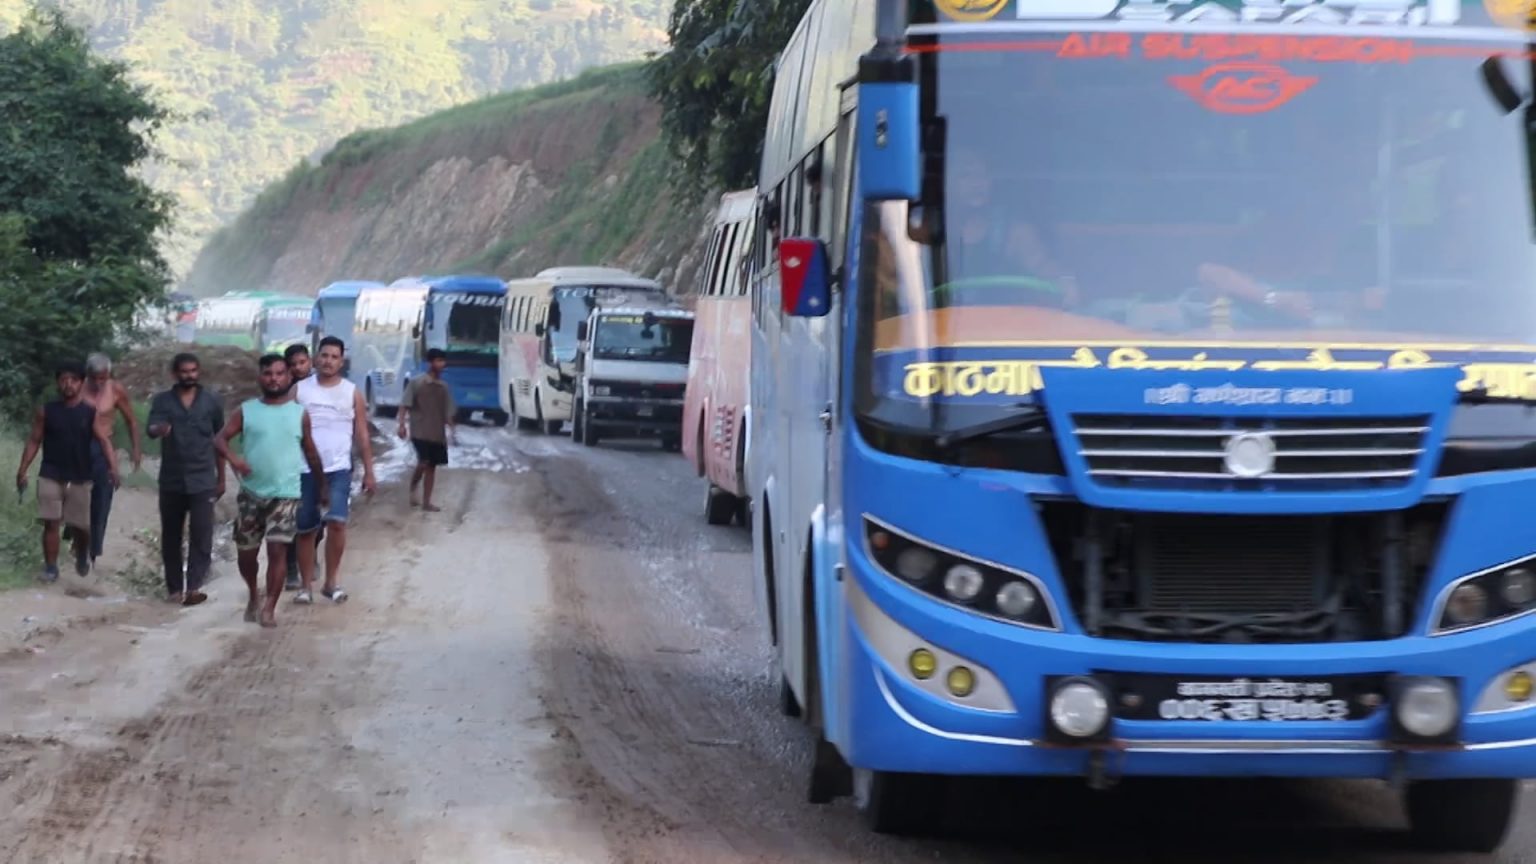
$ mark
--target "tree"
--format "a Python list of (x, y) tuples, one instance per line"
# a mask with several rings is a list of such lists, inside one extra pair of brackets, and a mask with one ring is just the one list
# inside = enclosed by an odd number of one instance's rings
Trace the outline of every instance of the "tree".
[(677, 0), (668, 24), (671, 50), (651, 62), (650, 84), (663, 109), (662, 128), (686, 194), (697, 197), (709, 183), (732, 189), (755, 184), (773, 81), (773, 64), (809, 5), (810, 0)]
[(19, 30), (0, 39), (0, 114), (8, 118), (8, 134), (0, 137), (0, 309), (0, 342), (7, 350), (0, 382), (0, 409), (11, 415), (26, 409), (51, 378), (51, 367), (60, 360), (108, 347), (112, 339), (129, 327), (141, 309), (163, 297), (170, 277), (156, 241), (171, 225), (172, 199), (152, 189), (135, 171), (155, 154), (151, 136), (171, 117), (144, 89), (128, 82), (126, 66), (93, 56), (83, 33), (55, 11), (31, 11)]

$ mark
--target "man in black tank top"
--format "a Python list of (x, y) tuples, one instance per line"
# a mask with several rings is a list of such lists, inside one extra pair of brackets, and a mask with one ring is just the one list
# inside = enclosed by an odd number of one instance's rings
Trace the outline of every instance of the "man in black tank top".
[(92, 441), (99, 443), (108, 461), (110, 481), (115, 489), (120, 483), (115, 449), (103, 429), (95, 421), (95, 408), (83, 400), (84, 367), (78, 363), (65, 363), (59, 367), (56, 379), (60, 398), (46, 404), (37, 411), (16, 478), (17, 490), (24, 491), (28, 484), (28, 470), (41, 448), (42, 458), (38, 488), (38, 513), (43, 526), (44, 582), (57, 580), (61, 525), (68, 525), (76, 561), (76, 573), (82, 577), (89, 573), (91, 492), (93, 475)]

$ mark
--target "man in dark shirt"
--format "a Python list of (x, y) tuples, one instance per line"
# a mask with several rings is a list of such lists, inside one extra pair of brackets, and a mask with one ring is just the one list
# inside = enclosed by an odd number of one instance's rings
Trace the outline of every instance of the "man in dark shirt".
[(410, 438), (419, 460), (410, 483), (410, 499), (413, 507), (417, 505), (416, 490), (424, 482), (424, 496), (420, 504), (426, 512), (440, 512), (432, 502), (437, 467), (448, 464), (449, 455), (448, 446), (452, 444), (457, 408), (448, 385), (442, 377), (447, 364), (446, 351), (434, 348), (427, 351), (428, 374), (411, 379), (405, 389), (399, 409), (398, 435), (403, 440)]
[[(162, 527), (162, 556), (168, 596), (171, 601), (192, 607), (207, 599), (201, 589), (208, 576), (212, 553), (214, 506), (225, 490), (225, 461), (216, 452), (212, 442), (224, 425), (224, 407), (220, 396), (199, 386), (200, 364), (196, 356), (184, 352), (173, 359), (171, 369), (175, 383), (173, 388), (155, 395), (151, 403), (147, 430), (149, 437), (162, 440), (162, 457), (159, 479), (159, 503)], [(187, 566), (184, 573), (182, 550), (184, 527), (190, 521)]]
[(115, 488), (119, 483), (116, 452), (102, 427), (96, 423), (96, 409), (83, 400), (84, 365), (74, 362), (60, 365), (56, 378), (60, 398), (37, 410), (16, 477), (17, 490), (24, 491), (28, 484), (28, 470), (41, 448), (42, 458), (38, 488), (38, 513), (43, 526), (42, 541), (45, 565), (42, 580), (49, 582), (57, 580), (61, 525), (69, 527), (78, 576), (86, 576), (90, 569), (91, 490), (94, 473), (92, 454), (93, 442), (100, 446), (108, 461), (108, 480)]

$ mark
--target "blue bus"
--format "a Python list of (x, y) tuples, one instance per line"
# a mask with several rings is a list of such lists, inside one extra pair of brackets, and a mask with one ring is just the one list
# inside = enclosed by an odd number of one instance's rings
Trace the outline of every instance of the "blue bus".
[(434, 348), (446, 350), (449, 359), (445, 375), (463, 419), (478, 413), (500, 426), (508, 422), (497, 392), (500, 323), (506, 295), (505, 283), (491, 276), (453, 276), (403, 278), (386, 287), (363, 291), (357, 305), (354, 363), (363, 376), (364, 394), (372, 411), (390, 416), (398, 409), (406, 384), (426, 370), (425, 351)]
[(312, 308), (308, 330), (311, 335), (310, 352), (317, 353), (320, 340), (330, 336), (340, 337), (347, 346), (343, 375), (360, 387), (363, 382), (360, 377), (354, 377), (352, 361), (354, 328), (357, 305), (362, 292), (385, 287), (384, 283), (372, 281), (339, 281), (327, 285), (318, 292)]
[(1399, 782), (1415, 843), (1448, 850), (1493, 851), (1508, 833), (1523, 778), (1536, 777), (1536, 497), (1536, 245), (1532, 241), (1533, 88), (1522, 23), (1459, 0), (1156, 2), (1136, 0), (814, 0), (780, 56), (763, 146), (752, 273), (751, 495), (755, 584), (776, 657), (782, 707), (813, 729), (812, 801), (850, 797), (875, 831), (923, 830), (939, 813), (951, 777), (986, 774), (1080, 777), (1099, 787), (1124, 776), (1351, 778)]

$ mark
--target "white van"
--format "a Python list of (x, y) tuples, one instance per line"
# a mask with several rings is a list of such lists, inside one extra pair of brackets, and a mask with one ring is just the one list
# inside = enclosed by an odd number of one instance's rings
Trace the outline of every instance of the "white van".
[(665, 449), (676, 451), (681, 447), (682, 419), (694, 325), (694, 313), (674, 307), (625, 306), (596, 308), (578, 328), (576, 399), (572, 414), (572, 438), (592, 447), (604, 438), (658, 438)]

